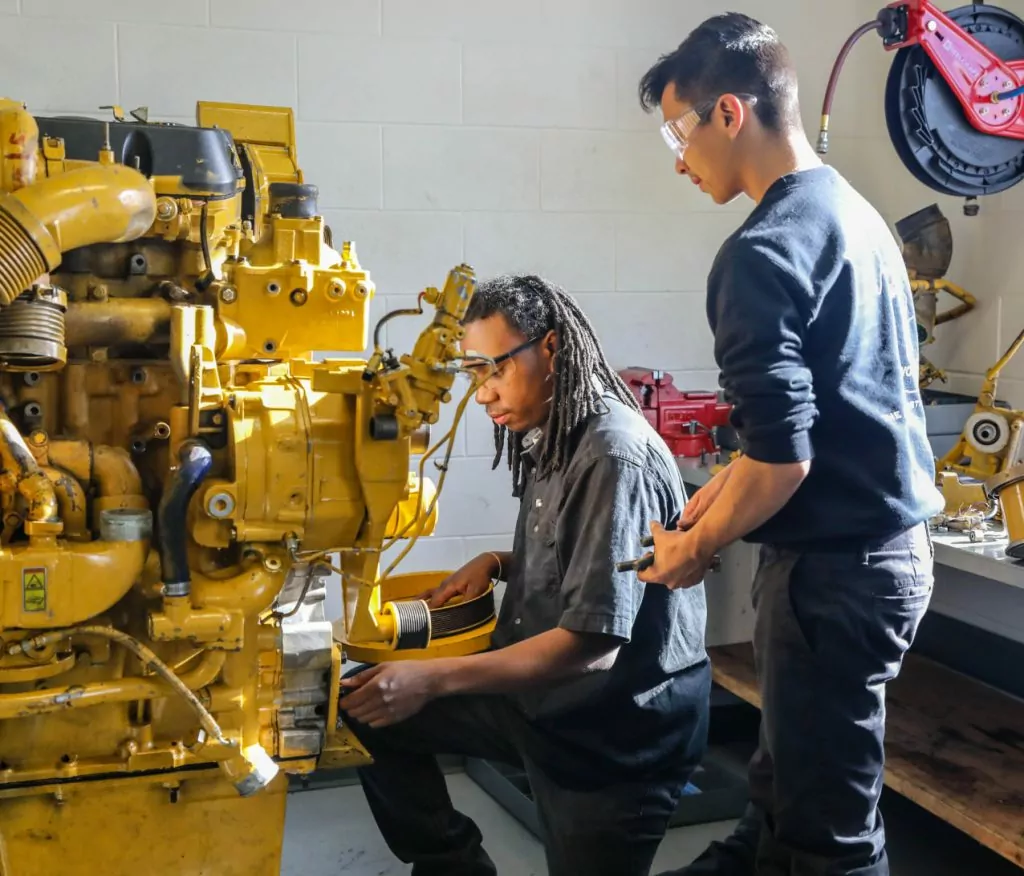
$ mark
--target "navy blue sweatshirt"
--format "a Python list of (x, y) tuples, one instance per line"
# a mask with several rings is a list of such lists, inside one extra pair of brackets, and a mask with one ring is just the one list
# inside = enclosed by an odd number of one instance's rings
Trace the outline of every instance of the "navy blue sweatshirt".
[(919, 356), (912, 295), (898, 244), (878, 212), (832, 167), (823, 166), (787, 175), (774, 183), (741, 227), (722, 245), (709, 275), (707, 307), (724, 394), (734, 406), (732, 421), (747, 457), (771, 464), (811, 460), (810, 473), (789, 502), (773, 517), (746, 537), (746, 541), (813, 545), (853, 542), (888, 535), (916, 525), (938, 512), (945, 504), (934, 483), (934, 465), (918, 383)]

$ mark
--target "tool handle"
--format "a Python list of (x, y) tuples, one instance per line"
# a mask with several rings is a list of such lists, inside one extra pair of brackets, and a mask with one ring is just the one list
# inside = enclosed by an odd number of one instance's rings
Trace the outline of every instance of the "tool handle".
[[(654, 554), (648, 554), (646, 556), (632, 560), (620, 562), (615, 565), (618, 572), (637, 571), (642, 571), (650, 567), (654, 561)], [(711, 560), (708, 567), (709, 571), (718, 572), (721, 568), (721, 557), (718, 555), (714, 555)]]
[[(648, 548), (654, 546), (654, 536), (650, 534), (641, 537), (641, 547)], [(692, 527), (689, 525), (681, 525), (678, 521), (674, 526), (672, 525), (666, 528), (669, 531), (686, 531)]]
[(654, 560), (653, 553), (644, 557), (617, 563), (616, 568), (618, 572), (638, 571), (642, 571), (648, 568), (653, 564)]

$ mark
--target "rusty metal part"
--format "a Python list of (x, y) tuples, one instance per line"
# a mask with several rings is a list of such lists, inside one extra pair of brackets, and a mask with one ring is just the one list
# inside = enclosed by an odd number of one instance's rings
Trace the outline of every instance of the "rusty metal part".
[(6, 472), (14, 476), (17, 489), (28, 505), (26, 516), (28, 523), (53, 523), (59, 521), (59, 510), (55, 486), (40, 467), (17, 427), (5, 412), (0, 409), (0, 459)]
[(101, 445), (93, 446), (84, 441), (62, 440), (50, 440), (48, 444), (49, 459), (56, 465), (67, 470), (82, 482), (96, 482), (100, 497), (136, 496), (142, 493), (141, 478), (128, 452), (122, 448)]
[(90, 537), (87, 521), (87, 507), (84, 489), (77, 479), (69, 473), (51, 466), (41, 466), (42, 471), (54, 485), (61, 519), (64, 525), (64, 535), (71, 541), (87, 541)]
[(147, 343), (157, 336), (168, 336), (170, 331), (171, 305), (165, 300), (158, 298), (124, 298), (93, 302), (72, 302), (68, 308), (65, 333), (67, 346), (103, 346), (130, 343)]
[(948, 221), (936, 204), (932, 204), (896, 222), (895, 228), (902, 242), (902, 250), (904, 262), (912, 279), (936, 280), (946, 275), (950, 265), (953, 251), (952, 232)]

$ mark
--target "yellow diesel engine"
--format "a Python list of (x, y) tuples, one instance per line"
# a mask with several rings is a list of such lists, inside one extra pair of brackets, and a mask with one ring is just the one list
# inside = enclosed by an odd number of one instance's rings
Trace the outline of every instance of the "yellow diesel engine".
[[(0, 874), (185, 874), (267, 876), (278, 873), (288, 775), (365, 762), (365, 754), (338, 721), (337, 694), (345, 653), (362, 662), (485, 648), (494, 619), (492, 595), (433, 615), (415, 596), (425, 586), (423, 577), (380, 575), (381, 550), (432, 532), (437, 494), (422, 465), (451, 435), (429, 448), (429, 428), (450, 396), (459, 367), (460, 322), (475, 288), (472, 270), (457, 265), (441, 288), (425, 288), (415, 313), (433, 310), (412, 351), (399, 357), (376, 341), (372, 358), (316, 361), (315, 350), (364, 350), (374, 287), (351, 242), (335, 243), (297, 162), (291, 110), (201, 102), (196, 126), (31, 115), (21, 103), (0, 100), (0, 557)], [(330, 570), (340, 571), (345, 615), (334, 629), (323, 608)]]

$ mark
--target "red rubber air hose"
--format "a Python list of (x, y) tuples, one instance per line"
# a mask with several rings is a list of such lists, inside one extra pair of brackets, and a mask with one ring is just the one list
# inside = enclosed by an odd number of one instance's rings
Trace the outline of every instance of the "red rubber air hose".
[(879, 28), (880, 22), (876, 19), (859, 26), (845, 42), (833, 66), (828, 82), (822, 107), (821, 122), (817, 146), (818, 154), (825, 154), (828, 150), (828, 129), (831, 107), (840, 72), (847, 58), (855, 43), (864, 35)]

